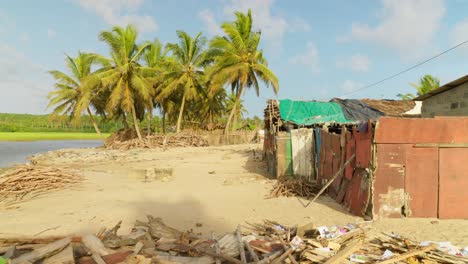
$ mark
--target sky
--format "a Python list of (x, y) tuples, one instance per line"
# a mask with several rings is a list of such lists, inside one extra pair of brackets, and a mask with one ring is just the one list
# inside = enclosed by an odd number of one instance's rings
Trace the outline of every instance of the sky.
[(134, 24), (139, 30), (139, 42), (159, 38), (163, 43), (176, 42), (176, 30), (183, 30), (192, 35), (201, 32), (208, 38), (221, 33), (220, 23), (233, 20), (233, 12), (252, 10), (255, 28), (262, 31), (261, 46), (270, 67), (279, 79), (280, 88), (277, 96), (270, 87), (262, 85), (259, 98), (252, 89), (245, 92), (244, 97), (249, 116), (262, 116), (268, 98), (307, 100), (329, 100), (334, 97), (359, 98), (395, 99), (398, 93), (415, 92), (409, 83), (416, 82), (425, 74), (431, 74), (439, 78), (442, 84), (468, 74), (468, 48), (467, 44), (415, 69), (370, 88), (350, 93), (414, 65), (461, 42), (468, 40), (468, 0), (332, 0), (326, 1), (294, 0), (101, 0), (43, 0), (39, 1), (19, 0), (12, 1), (0, 0), (0, 112), (42, 114), (51, 112), (47, 107), (47, 93), (54, 89), (54, 83), (47, 71), (54, 69), (64, 71), (64, 55), (76, 56), (78, 51), (93, 52), (108, 55), (108, 47), (97, 38), (100, 31), (111, 29), (112, 25)]

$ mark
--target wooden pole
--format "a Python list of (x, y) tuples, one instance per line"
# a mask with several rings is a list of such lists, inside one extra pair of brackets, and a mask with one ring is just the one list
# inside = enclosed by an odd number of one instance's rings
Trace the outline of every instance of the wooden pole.
[(306, 207), (310, 205), (310, 203), (311, 203), (318, 199), (319, 196), (331, 185), (334, 181), (343, 171), (348, 165), (355, 157), (355, 154), (353, 154), (344, 164), (335, 174), (330, 181), (327, 182), (327, 183), (317, 194), (306, 206)]

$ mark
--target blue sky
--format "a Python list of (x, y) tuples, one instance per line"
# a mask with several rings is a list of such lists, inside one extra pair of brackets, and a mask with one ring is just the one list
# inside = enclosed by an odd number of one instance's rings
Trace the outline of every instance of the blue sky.
[[(63, 53), (75, 56), (78, 50), (107, 54), (107, 47), (96, 38), (100, 31), (110, 29), (112, 25), (131, 23), (136, 25), (140, 32), (140, 41), (158, 38), (164, 43), (176, 41), (175, 30), (184, 30), (192, 34), (202, 31), (205, 36), (209, 37), (220, 33), (219, 24), (232, 19), (234, 11), (252, 9), (255, 27), (262, 30), (262, 46), (270, 67), (280, 79), (280, 91), (277, 98), (328, 100), (334, 97), (394, 99), (397, 93), (413, 92), (409, 82), (415, 82), (427, 72), (438, 77), (445, 83), (468, 73), (468, 44), (418, 68), (374, 87), (352, 94), (345, 95), (354, 90), (384, 78), (463, 41), (468, 40), (468, 0), (357, 0), (353, 1), (343, 0), (318, 1), (302, 0), (196, 0), (46, 0), (36, 1), (18, 0), (12, 1), (2, 0), (0, 7), (0, 112), (33, 113), (48, 113), (46, 94), (53, 89), (53, 81), (46, 71), (52, 69), (64, 70)], [(271, 89), (263, 87), (259, 98), (252, 90), (245, 93), (245, 103), (250, 115), (262, 115), (266, 98), (276, 98)]]

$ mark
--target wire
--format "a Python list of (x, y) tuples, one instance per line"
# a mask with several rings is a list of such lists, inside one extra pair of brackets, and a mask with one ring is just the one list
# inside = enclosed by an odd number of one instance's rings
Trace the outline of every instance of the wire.
[(355, 93), (374, 86), (393, 78), (409, 71), (424, 64), (441, 56), (467, 43), (468, 43), (468, 39), (436, 55), (417, 64), (411, 67), (401, 71), (388, 77), (376, 82), (358, 89), (351, 91), (342, 95), (343, 96)]

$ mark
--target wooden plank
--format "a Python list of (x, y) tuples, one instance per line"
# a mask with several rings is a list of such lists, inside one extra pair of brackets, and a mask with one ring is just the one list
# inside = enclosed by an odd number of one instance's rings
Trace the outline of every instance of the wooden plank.
[(157, 263), (164, 264), (188, 263), (193, 264), (210, 264), (215, 262), (213, 258), (208, 256), (197, 257), (193, 257), (173, 256), (167, 256), (157, 255), (156, 257)]
[(55, 264), (59, 263), (64, 264), (70, 264), (74, 263), (74, 258), (73, 249), (72, 245), (68, 245), (65, 249), (58, 253), (48, 258), (46, 258), (43, 262), (43, 264)]
[(313, 168), (312, 163), (313, 159), (312, 155), (313, 151), (312, 147), (313, 137), (313, 129), (302, 129), (291, 130), (291, 137), (293, 165), (293, 172), (295, 176), (305, 177), (310, 180), (313, 175)]
[(414, 147), (419, 148), (468, 148), (468, 143), (417, 143), (419, 144), (414, 144)]
[(47, 257), (55, 254), (63, 249), (71, 243), (71, 238), (68, 237), (54, 242), (47, 245), (43, 247), (37, 249), (29, 253), (24, 254), (12, 260), (12, 264), (28, 262), (32, 263), (36, 261)]
[(100, 239), (93, 235), (85, 235), (87, 236), (83, 236), (82, 240), (85, 246), (89, 248), (92, 254), (92, 257), (94, 261), (98, 264), (106, 264), (106, 262), (102, 259), (101, 255), (108, 255), (113, 253), (113, 251), (106, 248)]
[(358, 250), (359, 250), (363, 243), (364, 242), (360, 239), (350, 243), (350, 244), (340, 251), (335, 255), (327, 260), (325, 263), (326, 264), (337, 264), (343, 261), (349, 257), (352, 254)]
[(236, 235), (238, 243), (239, 251), (240, 251), (241, 261), (245, 263), (247, 262), (246, 257), (246, 255), (243, 240), (242, 242), (241, 226), (239, 225), (237, 226)]
[(377, 263), (378, 264), (389, 264), (404, 260), (409, 258), (432, 250), (437, 249), (438, 246), (436, 244), (432, 244), (432, 245), (419, 249), (408, 252), (394, 257)]

